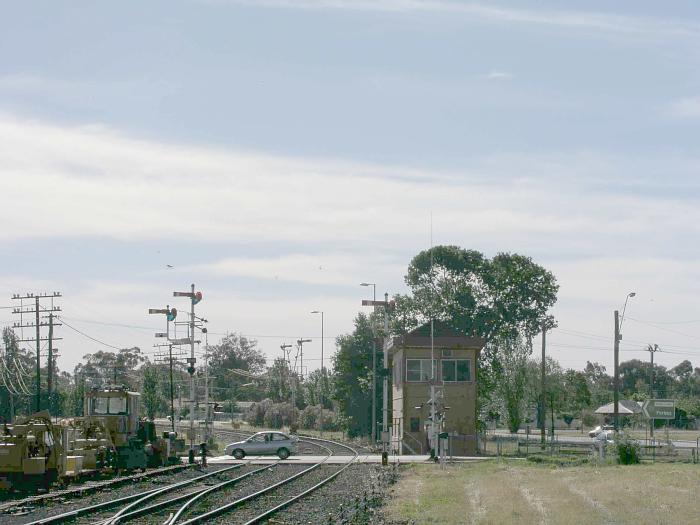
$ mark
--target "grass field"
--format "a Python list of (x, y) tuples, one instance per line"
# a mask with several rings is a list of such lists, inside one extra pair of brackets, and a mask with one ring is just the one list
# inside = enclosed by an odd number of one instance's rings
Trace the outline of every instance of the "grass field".
[(700, 522), (700, 509), (696, 499), (700, 485), (700, 466), (690, 464), (618, 466), (587, 466), (554, 468), (519, 460), (500, 461), (494, 460), (448, 466), (444, 471), (435, 465), (414, 465), (405, 467), (385, 509), (387, 524), (582, 524), (687, 524)]

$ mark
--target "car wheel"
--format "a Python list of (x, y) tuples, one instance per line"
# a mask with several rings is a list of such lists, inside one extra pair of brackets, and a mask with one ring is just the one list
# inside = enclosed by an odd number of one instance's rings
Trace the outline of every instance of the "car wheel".
[(243, 450), (239, 449), (235, 449), (233, 452), (233, 456), (237, 459), (239, 460), (244, 458), (245, 457), (245, 453)]
[(288, 449), (284, 448), (280, 448), (277, 452), (278, 457), (283, 460), (288, 458), (290, 454)]

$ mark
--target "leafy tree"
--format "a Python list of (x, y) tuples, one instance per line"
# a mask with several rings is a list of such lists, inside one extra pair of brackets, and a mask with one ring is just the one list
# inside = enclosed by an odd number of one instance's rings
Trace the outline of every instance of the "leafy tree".
[(552, 273), (533, 262), (530, 258), (518, 254), (500, 253), (490, 260), (478, 251), (462, 249), (456, 246), (436, 246), (415, 256), (409, 266), (405, 280), (411, 291), (411, 295), (397, 295), (393, 325), (394, 331), (405, 332), (432, 319), (446, 321), (465, 334), (474, 334), (488, 339), (496, 334), (519, 335), (527, 339), (538, 333), (550, 307), (555, 303), (558, 286)]
[[(622, 362), (619, 366), (620, 382), (620, 388), (622, 395), (629, 397), (636, 392), (649, 391), (649, 387), (651, 378), (651, 367), (650, 362), (637, 359)], [(665, 367), (661, 365), (654, 364), (654, 389), (655, 397), (663, 397), (671, 394), (673, 387), (673, 379)]]
[(523, 415), (526, 408), (526, 392), (528, 380), (528, 357), (530, 353), (529, 346), (519, 337), (500, 337), (493, 342), (498, 348), (501, 358), (495, 370), (497, 392), (501, 400), (510, 432), (517, 433), (523, 420)]
[(591, 397), (591, 404), (596, 407), (606, 404), (612, 400), (613, 392), (613, 378), (606, 373), (606, 367), (597, 363), (588, 361), (583, 372)]
[(137, 369), (147, 360), (138, 347), (121, 349), (117, 352), (105, 351), (99, 351), (91, 354), (87, 354), (83, 357), (84, 363), (79, 364), (76, 372), (82, 374), (92, 387), (103, 387), (109, 385), (123, 385), (132, 390), (141, 391), (141, 376)]
[[(371, 431), (372, 420), (377, 420), (371, 416), (371, 379), (373, 336), (372, 323), (367, 315), (361, 313), (354, 319), (355, 327), (352, 333), (339, 336), (336, 340), (337, 351), (333, 357), (335, 390), (333, 396), (337, 402), (341, 415), (347, 422), (347, 428), (349, 436), (369, 435)], [(381, 367), (381, 354), (379, 354), (377, 367)], [(381, 402), (377, 402), (377, 406), (381, 406)]]
[(478, 365), (479, 386), (477, 404), (481, 415), (492, 403), (491, 397), (497, 387), (498, 373), (503, 367), (499, 344), (489, 344), (493, 338), (521, 338), (527, 342), (528, 353), (531, 352), (531, 340), (541, 329), (544, 321), (549, 329), (555, 325), (553, 318), (547, 316), (548, 309), (555, 303), (558, 286), (552, 273), (533, 262), (530, 258), (518, 254), (500, 253), (490, 260), (480, 252), (453, 246), (436, 246), (415, 256), (409, 265), (405, 280), (412, 293), (395, 296), (396, 307), (393, 312), (392, 327), (393, 332), (404, 333), (432, 319), (446, 322), (462, 333), (485, 338), (487, 343), (481, 355)]
[(692, 364), (689, 360), (684, 360), (668, 372), (673, 379), (674, 383), (673, 388), (674, 392), (677, 397), (689, 397), (693, 395), (694, 386), (693, 375), (694, 370)]
[(267, 371), (265, 390), (265, 396), (275, 402), (279, 402), (291, 399), (291, 389), (292, 373), (287, 365), (286, 360), (282, 357), (277, 357)]
[[(563, 374), (563, 390), (565, 394), (563, 401), (563, 409), (572, 416), (571, 419), (580, 415), (581, 411), (591, 405), (591, 395), (586, 378), (585, 373), (571, 369), (567, 369)], [(571, 425), (571, 421), (567, 421), (567, 425)]]
[(227, 400), (235, 400), (247, 397), (260, 398), (261, 393), (254, 390), (241, 390), (242, 385), (250, 383), (251, 379), (234, 372), (234, 370), (241, 370), (256, 375), (262, 375), (265, 371), (266, 360), (264, 355), (257, 347), (257, 341), (235, 333), (231, 333), (223, 337), (219, 344), (209, 346), (209, 365), (216, 373), (213, 385), (217, 393), (222, 393)]
[(320, 369), (316, 369), (309, 374), (305, 379), (303, 383), (303, 388), (305, 392), (305, 402), (309, 405), (322, 405), (324, 409), (332, 409), (333, 390), (332, 379), (328, 377), (328, 370), (321, 371)]
[(159, 372), (159, 368), (149, 363), (142, 367), (143, 381), (142, 394), (141, 398), (146, 417), (152, 421), (155, 419), (156, 415), (165, 411), (167, 407), (167, 405), (162, 386), (162, 376)]

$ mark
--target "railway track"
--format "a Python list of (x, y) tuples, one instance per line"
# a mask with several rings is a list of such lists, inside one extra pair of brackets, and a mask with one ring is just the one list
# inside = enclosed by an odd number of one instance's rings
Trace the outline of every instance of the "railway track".
[[(260, 523), (268, 520), (274, 515), (331, 482), (354, 464), (358, 456), (358, 450), (346, 444), (310, 436), (300, 436), (300, 452), (321, 457), (312, 464), (285, 464), (278, 461), (271, 464), (255, 466), (248, 462), (232, 465), (185, 480), (96, 503), (77, 507), (32, 521), (13, 521), (25, 525), (46, 525), (72, 522), (77, 524), (104, 525), (116, 525), (124, 523), (135, 523), (147, 525), (188, 525), (196, 523)], [(215, 430), (223, 439), (233, 439), (251, 435), (247, 432)], [(333, 455), (350, 456), (348, 463), (331, 465), (326, 462)]]
[[(196, 515), (184, 520), (178, 521), (185, 513), (180, 511), (165, 525), (193, 525), (198, 523), (209, 522), (225, 515), (225, 523), (243, 523), (247, 525), (256, 524), (268, 519), (276, 513), (294, 503), (333, 480), (350, 466), (358, 456), (357, 451), (346, 445), (333, 441), (314, 438), (305, 439), (299, 441), (325, 449), (326, 455), (321, 460), (302, 470), (284, 479), (241, 498), (218, 505), (206, 512)], [(340, 451), (353, 456), (352, 460), (344, 465), (329, 467), (323, 472), (324, 464), (330, 456)], [(227, 514), (255, 499), (258, 505), (249, 509), (243, 515), (239, 513), (233, 516)], [(301, 488), (293, 488), (289, 485), (294, 482), (305, 482)], [(288, 489), (281, 494), (274, 494), (282, 487)], [(317, 475), (310, 478), (312, 472)], [(244, 434), (236, 432), (237, 436)], [(197, 495), (192, 500), (198, 499)]]
[(0, 506), (0, 514), (17, 507), (32, 506), (39, 504), (43, 504), (52, 500), (60, 500), (65, 498), (78, 497), (82, 497), (88, 494), (95, 492), (113, 488), (124, 484), (141, 481), (146, 479), (177, 472), (193, 467), (194, 465), (183, 464), (159, 468), (133, 474), (97, 481), (86, 481), (77, 486), (64, 489), (52, 490), (46, 493), (37, 495), (12, 497), (12, 495), (6, 496)]
[[(320, 460), (310, 465), (281, 464), (279, 461), (270, 465), (254, 466), (249, 463), (240, 463), (198, 476), (194, 478), (108, 501), (77, 508), (66, 512), (24, 523), (24, 525), (44, 525), (73, 522), (95, 525), (118, 525), (124, 523), (136, 523), (142, 525), (190, 525), (203, 522), (242, 523), (250, 524), (262, 522), (333, 480), (348, 468), (358, 457), (357, 451), (345, 444), (318, 438), (303, 438), (304, 443), (325, 452)], [(326, 461), (333, 455), (352, 455), (349, 462), (342, 465), (327, 465)]]

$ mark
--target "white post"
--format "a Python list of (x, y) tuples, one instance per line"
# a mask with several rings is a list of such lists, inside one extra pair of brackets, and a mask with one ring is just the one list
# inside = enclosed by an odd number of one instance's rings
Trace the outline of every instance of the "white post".
[[(383, 418), (382, 429), (383, 433), (382, 446), (383, 452), (387, 452), (388, 438), (388, 420), (389, 416), (388, 405), (388, 376), (385, 372), (383, 375)], [(384, 371), (388, 370), (389, 353), (388, 352), (389, 333), (388, 316), (388, 293), (385, 293), (384, 316), (384, 332), (383, 357), (384, 361), (383, 365)]]
[(195, 355), (194, 332), (194, 323), (195, 319), (194, 308), (194, 301), (195, 285), (192, 283), (191, 288), (192, 298), (191, 296), (190, 329), (191, 362), (190, 387), (190, 452), (194, 453), (195, 424), (194, 423), (196, 399), (194, 372)]

